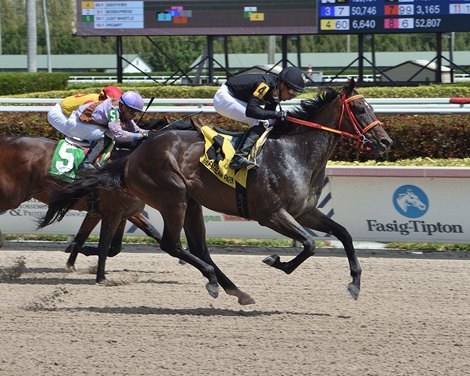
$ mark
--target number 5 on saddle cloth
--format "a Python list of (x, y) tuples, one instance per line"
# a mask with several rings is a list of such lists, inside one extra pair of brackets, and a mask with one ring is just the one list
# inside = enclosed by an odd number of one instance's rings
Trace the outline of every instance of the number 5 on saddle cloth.
[[(66, 138), (59, 141), (53, 156), (49, 173), (49, 175), (65, 182), (71, 182), (80, 177), (77, 173), (77, 168), (84, 158), (86, 154), (85, 152), (90, 146), (88, 143), (76, 141), (68, 138)], [(114, 141), (108, 147), (97, 159), (97, 163), (101, 165), (102, 164), (109, 159), (112, 150), (114, 146)]]

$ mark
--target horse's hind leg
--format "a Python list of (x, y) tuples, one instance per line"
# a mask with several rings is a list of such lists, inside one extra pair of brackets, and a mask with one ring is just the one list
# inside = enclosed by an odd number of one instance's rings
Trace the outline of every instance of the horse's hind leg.
[(348, 259), (352, 281), (348, 286), (348, 290), (353, 298), (357, 300), (360, 292), (361, 276), (362, 270), (354, 248), (352, 237), (345, 228), (315, 208), (298, 220), (303, 225), (312, 229), (325, 233), (329, 233), (336, 237), (342, 243)]
[(204, 223), (203, 214), (201, 205), (194, 200), (189, 199), (185, 219), (185, 224), (184, 226), (186, 238), (187, 238), (189, 251), (214, 267), (218, 282), (220, 283), (226, 293), (237, 297), (239, 304), (243, 305), (254, 304), (255, 300), (249, 295), (238, 288), (218, 267), (212, 259), (208, 250), (205, 238), (206, 231)]
[(140, 213), (136, 215), (129, 218), (130, 219), (128, 220), (140, 229), (148, 236), (154, 239), (160, 244), (161, 240), (161, 235), (157, 229), (153, 226), (152, 226), (148, 220), (144, 215), (142, 211)]
[[(79, 230), (74, 239), (68, 246), (65, 251), (66, 253), (70, 253), (69, 257), (66, 264), (66, 271), (75, 271), (75, 264), (78, 253), (83, 253), (87, 256), (91, 254), (98, 254), (95, 247), (96, 252), (92, 253), (83, 249), (83, 245), (89, 236), (92, 230), (94, 229), (101, 219), (98, 215), (89, 213), (88, 212), (83, 221)], [(88, 248), (93, 248), (91, 247), (85, 247)]]

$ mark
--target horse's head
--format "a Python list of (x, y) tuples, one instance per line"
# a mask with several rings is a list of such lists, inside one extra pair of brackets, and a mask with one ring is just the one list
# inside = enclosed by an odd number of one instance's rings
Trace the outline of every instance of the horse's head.
[(343, 131), (356, 136), (359, 141), (360, 148), (372, 153), (374, 155), (379, 155), (388, 150), (391, 146), (393, 142), (382, 126), (382, 124), (378, 119), (373, 109), (363, 97), (355, 89), (355, 81), (351, 77), (340, 93), (341, 97), (341, 114), (338, 128)]
[(426, 209), (426, 204), (424, 204), (414, 192), (410, 189), (408, 189), (406, 193), (402, 194), (399, 195), (398, 199), (400, 203), (404, 206), (411, 206), (416, 208), (422, 211)]
[(345, 86), (339, 91), (332, 88), (327, 88), (318, 94), (316, 98), (305, 100), (301, 102), (301, 106), (289, 111), (288, 122), (314, 128), (320, 129), (337, 134), (343, 137), (353, 138), (357, 140), (360, 148), (376, 155), (378, 155), (389, 149), (393, 142), (383, 128), (373, 109), (366, 101), (362, 95), (358, 94), (355, 88), (355, 81), (351, 78)]

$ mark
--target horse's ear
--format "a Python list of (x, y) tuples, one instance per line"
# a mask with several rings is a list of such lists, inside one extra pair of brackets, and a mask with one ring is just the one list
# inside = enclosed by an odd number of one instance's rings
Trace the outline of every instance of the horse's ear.
[(174, 120), (165, 115), (164, 114), (163, 118), (166, 123), (166, 125), (171, 124)]
[(355, 87), (355, 81), (354, 77), (349, 77), (348, 80), (347, 84), (344, 88), (344, 90), (346, 94), (348, 97), (352, 95), (354, 91)]
[(190, 116), (190, 122), (192, 126), (196, 129), (199, 129), (204, 125), (201, 120), (197, 117)]

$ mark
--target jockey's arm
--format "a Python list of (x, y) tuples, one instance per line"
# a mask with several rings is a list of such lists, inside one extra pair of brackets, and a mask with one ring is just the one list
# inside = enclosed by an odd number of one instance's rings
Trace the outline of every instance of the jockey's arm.
[(248, 102), (245, 113), (246, 116), (251, 118), (263, 120), (273, 119), (277, 119), (281, 117), (280, 111), (275, 111), (270, 109), (266, 109), (262, 107), (266, 104), (257, 98), (252, 96)]
[[(131, 132), (124, 129), (121, 125), (120, 121), (116, 122), (110, 122), (108, 123), (108, 127), (111, 133), (114, 140), (119, 143), (127, 143), (137, 141), (144, 137), (142, 135), (142, 129), (141, 132)], [(139, 130), (141, 129), (137, 127)]]

